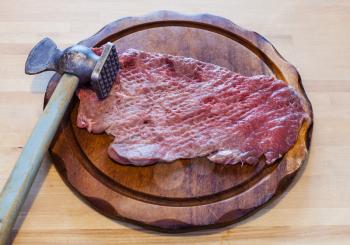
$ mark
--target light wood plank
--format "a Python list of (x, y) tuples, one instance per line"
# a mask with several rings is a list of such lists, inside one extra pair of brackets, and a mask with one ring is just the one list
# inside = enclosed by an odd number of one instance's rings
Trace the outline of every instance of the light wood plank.
[(0, 1), (0, 187), (4, 184), (14, 164), (42, 109), (42, 100), (48, 76), (35, 78), (24, 75), (24, 62), (29, 51), (35, 43), (45, 36), (51, 36), (61, 47), (65, 47), (93, 34), (106, 24), (118, 18), (130, 15), (140, 15), (160, 9), (166, 9), (188, 13), (197, 13), (208, 12), (225, 17), (246, 28), (254, 30), (264, 35), (272, 42), (285, 58), (296, 66), (301, 73), (306, 90), (313, 104), (315, 116), (315, 126), (311, 152), (308, 163), (295, 184), (282, 196), (250, 218), (236, 225), (220, 230), (178, 235), (167, 235), (145, 231), (135, 226), (113, 221), (98, 214), (77, 198), (61, 180), (56, 171), (51, 165), (50, 159), (46, 159), (22, 211), (20, 219), (16, 226), (18, 232), (14, 244), (197, 244), (297, 244), (348, 244), (350, 240), (350, 167), (349, 163), (350, 147), (350, 53), (348, 24), (350, 23), (350, 0), (310, 0), (280, 1), (274, 0), (232, 1), (216, 0), (189, 1), (185, 0), (173, 1), (150, 0), (146, 1), (96, 0), (65, 0), (59, 1), (27, 0), (13, 1)]

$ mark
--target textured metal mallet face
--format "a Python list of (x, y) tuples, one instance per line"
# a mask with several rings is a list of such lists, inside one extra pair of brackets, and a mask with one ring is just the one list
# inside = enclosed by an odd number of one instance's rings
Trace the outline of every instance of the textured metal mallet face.
[(93, 89), (96, 93), (99, 99), (102, 99), (108, 96), (109, 93), (116, 78), (119, 69), (118, 56), (115, 46), (112, 42), (105, 44), (103, 52), (94, 69), (91, 75), (91, 85)]
[(91, 49), (82, 45), (74, 45), (62, 51), (58, 49), (54, 41), (49, 38), (44, 38), (33, 48), (28, 57), (26, 63), (25, 72), (28, 74), (35, 74), (49, 70), (53, 70), (61, 74), (67, 73), (72, 74), (78, 77), (80, 85), (86, 85), (90, 84), (100, 100), (107, 97), (116, 78), (119, 68), (118, 57), (115, 45), (109, 42), (104, 45), (103, 51), (101, 56), (96, 55)]

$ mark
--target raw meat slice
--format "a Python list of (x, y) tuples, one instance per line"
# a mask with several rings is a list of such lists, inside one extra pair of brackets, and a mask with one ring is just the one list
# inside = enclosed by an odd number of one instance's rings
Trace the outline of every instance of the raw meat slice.
[(77, 122), (77, 126), (93, 133), (106, 133), (115, 137), (108, 150), (109, 156), (116, 161), (123, 164), (146, 165), (161, 161), (169, 162), (182, 158), (192, 158), (204, 156), (215, 163), (228, 164), (244, 163), (255, 164), (262, 156), (270, 164), (287, 152), (295, 143), (302, 123), (308, 116), (303, 109), (300, 98), (295, 90), (283, 81), (263, 75), (246, 77), (219, 66), (189, 58), (164, 54), (144, 52), (130, 48), (119, 57), (121, 68), (116, 81), (109, 96), (100, 102), (92, 90), (80, 89), (77, 93), (80, 100)]

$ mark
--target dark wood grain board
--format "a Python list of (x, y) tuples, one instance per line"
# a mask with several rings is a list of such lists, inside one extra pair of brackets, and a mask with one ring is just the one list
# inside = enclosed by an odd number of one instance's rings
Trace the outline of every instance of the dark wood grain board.
[[(107, 147), (112, 140), (111, 136), (90, 134), (85, 130), (76, 128), (76, 121), (78, 101), (74, 98), (62, 122), (50, 150), (57, 168), (63, 179), (77, 194), (94, 208), (108, 217), (133, 222), (147, 227), (169, 232), (177, 232), (209, 227), (217, 227), (233, 223), (260, 207), (287, 187), (307, 157), (312, 129), (312, 121), (304, 122), (295, 145), (281, 160), (270, 166), (266, 166), (262, 160), (257, 166), (238, 165), (226, 166), (215, 164), (203, 158), (180, 160), (170, 163), (159, 163), (151, 166), (139, 167), (119, 165), (108, 158)], [(145, 16), (123, 18), (108, 25), (96, 34), (80, 43), (91, 47), (100, 45), (108, 41), (114, 42), (117, 46), (118, 51), (122, 52), (128, 48), (135, 48), (147, 51), (183, 55), (229, 68), (233, 71), (246, 75), (266, 74), (274, 76), (285, 81), (295, 88), (302, 95), (305, 109), (312, 119), (312, 110), (301, 83), (301, 79), (295, 68), (283, 59), (271, 44), (257, 33), (245, 30), (226, 19), (208, 14), (189, 16), (167, 11), (160, 11)], [(50, 81), (46, 95), (47, 102), (60, 77), (56, 74)]]

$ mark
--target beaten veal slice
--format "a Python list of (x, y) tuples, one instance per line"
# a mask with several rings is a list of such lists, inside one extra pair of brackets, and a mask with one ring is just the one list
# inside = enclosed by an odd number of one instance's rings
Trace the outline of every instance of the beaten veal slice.
[(206, 156), (211, 161), (222, 164), (231, 164), (242, 163), (255, 164), (263, 156), (269, 165), (279, 158), (295, 144), (301, 124), (308, 116), (304, 110), (299, 96), (295, 90), (283, 81), (263, 75), (246, 77), (219, 66), (189, 58), (164, 54), (146, 52), (131, 48), (119, 56), (121, 68), (109, 96), (101, 101), (91, 89), (80, 89), (77, 93), (80, 100), (77, 121), (77, 126), (93, 133), (106, 133), (115, 137), (108, 150), (109, 156), (116, 161), (123, 164), (146, 165), (161, 161), (171, 162), (177, 159)]

